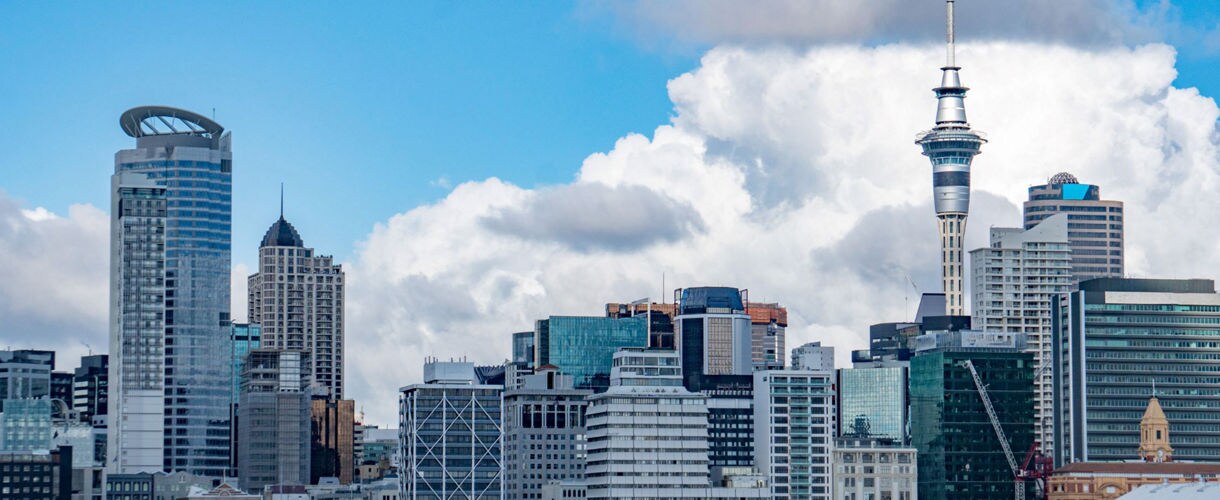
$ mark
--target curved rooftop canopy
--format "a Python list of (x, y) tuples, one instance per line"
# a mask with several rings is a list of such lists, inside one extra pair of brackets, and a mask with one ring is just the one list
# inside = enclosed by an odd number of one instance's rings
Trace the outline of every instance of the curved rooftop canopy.
[(225, 128), (213, 120), (202, 115), (189, 111), (166, 106), (140, 106), (128, 110), (120, 116), (120, 125), (124, 132), (131, 137), (135, 138), (164, 135), (194, 135), (213, 139), (219, 136)]
[(270, 226), (263, 239), (260, 248), (272, 246), (287, 247), (304, 247), (303, 241), (299, 234), (291, 224), (287, 221), (282, 216), (274, 223)]
[(1048, 184), (1054, 185), (1071, 184), (1079, 184), (1078, 179), (1073, 174), (1066, 172), (1060, 172), (1051, 177), (1048, 181)]

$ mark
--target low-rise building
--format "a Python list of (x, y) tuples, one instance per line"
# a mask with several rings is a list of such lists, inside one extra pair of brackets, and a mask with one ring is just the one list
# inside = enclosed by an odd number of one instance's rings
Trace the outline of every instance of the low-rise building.
[(914, 500), (918, 497), (917, 464), (916, 450), (889, 439), (849, 438), (839, 438), (836, 442), (832, 460), (833, 466), (833, 499), (839, 500), (889, 499), (894, 500)]

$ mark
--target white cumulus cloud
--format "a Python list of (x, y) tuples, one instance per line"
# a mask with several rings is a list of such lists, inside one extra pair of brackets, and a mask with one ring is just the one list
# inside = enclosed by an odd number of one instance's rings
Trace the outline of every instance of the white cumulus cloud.
[[(609, 152), (590, 154), (572, 184), (530, 190), (494, 178), (460, 184), (443, 200), (396, 215), (372, 231), (349, 266), (347, 355), (350, 391), (376, 423), (393, 424), (397, 387), (419, 381), (423, 356), (466, 357), (480, 363), (497, 363), (510, 356), (510, 332), (532, 329), (533, 320), (554, 314), (600, 314), (604, 302), (662, 296), (661, 273), (670, 287), (727, 285), (750, 288), (752, 300), (780, 301), (790, 309), (789, 347), (817, 339), (836, 346), (843, 360), (849, 350), (863, 348), (870, 323), (907, 319), (914, 304), (908, 274), (927, 292), (940, 289), (928, 162), (913, 143), (915, 133), (932, 125), (942, 49), (936, 45), (830, 46), (807, 49), (719, 47), (706, 54), (696, 69), (669, 82), (675, 118), (647, 135), (623, 136)], [(1137, 275), (1212, 277), (1220, 261), (1220, 217), (1208, 204), (1218, 187), (1216, 104), (1192, 89), (1174, 88), (1174, 50), (1164, 45), (1104, 49), (1012, 42), (987, 42), (962, 45), (958, 59), (970, 92), (966, 105), (973, 125), (991, 135), (974, 168), (974, 203), (967, 246), (984, 246), (988, 226), (1017, 226), (1026, 188), (1059, 171), (1070, 171), (1085, 182), (1101, 184), (1103, 197), (1127, 202), (1128, 271)]]

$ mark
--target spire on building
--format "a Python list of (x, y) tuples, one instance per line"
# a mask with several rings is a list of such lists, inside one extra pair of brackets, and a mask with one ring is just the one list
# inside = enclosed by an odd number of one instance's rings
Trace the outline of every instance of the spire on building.
[(986, 140), (981, 133), (972, 130), (967, 121), (964, 106), (964, 98), (968, 88), (961, 85), (958, 66), (955, 61), (954, 0), (946, 0), (947, 9), (946, 66), (942, 67), (942, 78), (940, 86), (934, 88), (938, 103), (934, 128), (919, 134), (916, 142), (932, 163), (934, 200), (941, 246), (942, 282), (946, 300), (946, 315), (965, 315), (964, 300), (964, 257), (963, 252), (966, 221), (969, 209), (970, 183), (970, 169), (972, 160)]
[(1144, 414), (1140, 422), (1140, 445), (1139, 452), (1142, 459), (1148, 462), (1171, 462), (1173, 450), (1169, 442), (1169, 426), (1167, 418), (1160, 405), (1157, 397), (1153, 395), (1150, 399)]

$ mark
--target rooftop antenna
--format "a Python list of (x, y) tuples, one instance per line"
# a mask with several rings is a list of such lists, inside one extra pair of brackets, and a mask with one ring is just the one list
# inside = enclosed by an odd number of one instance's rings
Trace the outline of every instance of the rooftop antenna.
[(947, 6), (947, 67), (955, 67), (955, 53), (954, 18), (954, 0), (946, 0)]
[(280, 218), (283, 219), (284, 215), (284, 184), (285, 183), (281, 182), (280, 203)]

